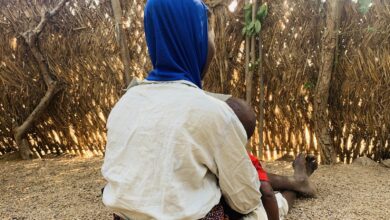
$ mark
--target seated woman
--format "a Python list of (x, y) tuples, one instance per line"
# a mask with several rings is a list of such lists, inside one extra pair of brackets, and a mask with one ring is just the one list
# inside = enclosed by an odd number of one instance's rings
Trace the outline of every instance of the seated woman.
[(247, 214), (261, 206), (260, 182), (257, 174), (245, 150), (247, 135), (239, 120), (225, 102), (212, 98), (201, 89), (201, 80), (207, 70), (214, 53), (213, 35), (209, 33), (207, 8), (201, 0), (148, 0), (145, 9), (145, 34), (153, 69), (142, 83), (129, 89), (113, 108), (107, 120), (107, 143), (102, 173), (107, 182), (103, 195), (103, 203), (123, 219), (200, 219), (204, 218), (223, 219), (224, 212), (220, 202), (222, 195), (230, 207), (238, 213)]

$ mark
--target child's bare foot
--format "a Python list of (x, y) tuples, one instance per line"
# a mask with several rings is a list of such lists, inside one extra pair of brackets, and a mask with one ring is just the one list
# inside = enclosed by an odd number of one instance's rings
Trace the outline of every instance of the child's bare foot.
[(312, 197), (316, 195), (316, 190), (309, 180), (309, 175), (311, 175), (317, 167), (315, 166), (316, 162), (316, 159), (311, 157), (308, 159), (305, 154), (301, 153), (296, 158), (293, 163), (294, 172), (294, 176), (293, 177), (297, 183), (296, 187), (296, 191), (304, 196), (308, 196)]
[(306, 158), (305, 160), (306, 155), (303, 153), (299, 153), (293, 162), (292, 167), (293, 165), (294, 173), (294, 177), (307, 178), (308, 176), (306, 170)]
[(309, 181), (308, 177), (304, 178), (301, 177), (301, 178), (294, 177), (296, 180), (298, 184), (297, 188), (294, 190), (297, 192), (302, 196), (307, 197), (315, 197), (317, 192), (317, 191), (313, 184)]
[(314, 155), (307, 155), (306, 158), (306, 172), (308, 176), (311, 176), (314, 171), (318, 168), (318, 164), (317, 159)]
[[(307, 154), (305, 160), (306, 173), (308, 177), (310, 177), (314, 171), (318, 168), (318, 164), (317, 159), (314, 155), (309, 154), (308, 156)], [(304, 158), (305, 154), (302, 153), (301, 152), (293, 162), (292, 165), (295, 172), (295, 166), (298, 161), (300, 161), (300, 163), (303, 163), (302, 158), (303, 156)], [(299, 166), (303, 166), (302, 164)], [(300, 170), (302, 169), (297, 169)]]

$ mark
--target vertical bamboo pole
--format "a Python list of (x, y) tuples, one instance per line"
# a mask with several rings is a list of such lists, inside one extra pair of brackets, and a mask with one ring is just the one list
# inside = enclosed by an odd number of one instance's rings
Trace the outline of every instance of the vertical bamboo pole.
[[(254, 65), (256, 61), (256, 48), (255, 35), (253, 35), (249, 40), (249, 36), (247, 40), (248, 43), (250, 40), (250, 45), (245, 45), (249, 47), (248, 48), (247, 53), (250, 49), (250, 53), (251, 67), (249, 70), (249, 57), (248, 58), (248, 70), (246, 73), (246, 100), (250, 105), (251, 103), (252, 97), (252, 93), (253, 81), (252, 83), (254, 69)], [(256, 19), (257, 1), (258, 0), (252, 0), (252, 21), (253, 23)], [(245, 55), (249, 56), (249, 53)]]
[[(250, 37), (246, 35), (245, 38), (245, 75), (246, 87), (246, 91), (248, 91), (248, 82), (249, 71), (250, 53), (250, 46), (251, 40), (250, 42)], [(249, 0), (245, 0), (245, 5), (249, 4)], [(248, 92), (246, 94), (246, 99), (248, 102)]]
[[(250, 53), (251, 59), (251, 69), (249, 69), (247, 81), (247, 89), (246, 91), (247, 101), (250, 105), (252, 103), (253, 83), (253, 77), (255, 68), (256, 58), (256, 38), (255, 33), (252, 37), (251, 35), (251, 46), (250, 44), (251, 51), (251, 55)], [(253, 23), (256, 19), (257, 5), (257, 0), (252, 0), (252, 21)], [(257, 154), (258, 150), (256, 145), (252, 145), (252, 152), (255, 156), (259, 156)]]
[(259, 116), (258, 127), (259, 139), (258, 152), (258, 156), (261, 158), (263, 155), (263, 151), (264, 145), (263, 141), (264, 137), (263, 131), (264, 133), (264, 101), (265, 97), (264, 79), (264, 75), (262, 63), (262, 40), (261, 33), (259, 33), (258, 40), (258, 64), (259, 84), (260, 93), (259, 102)]
[[(245, 79), (246, 87), (248, 84), (249, 69), (250, 55), (250, 38), (247, 34), (245, 37)], [(248, 142), (246, 147), (249, 152), (250, 149), (250, 142)], [(245, 6), (249, 4), (250, 2), (249, 0), (245, 0)], [(245, 11), (244, 13), (244, 18), (245, 16)], [(247, 86), (246, 89), (247, 90), (248, 90)], [(246, 96), (246, 100), (248, 100), (247, 98)]]
[(120, 0), (111, 0), (112, 7), (115, 20), (115, 25), (116, 37), (118, 45), (120, 49), (121, 56), (124, 67), (125, 82), (126, 86), (131, 82), (130, 69), (130, 57), (129, 53), (127, 40), (124, 34), (123, 29), (122, 9), (121, 8)]

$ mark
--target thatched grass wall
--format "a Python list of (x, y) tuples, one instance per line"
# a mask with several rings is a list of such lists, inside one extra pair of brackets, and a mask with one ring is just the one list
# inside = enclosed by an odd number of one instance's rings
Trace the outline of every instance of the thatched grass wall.
[[(106, 1), (99, 4), (95, 1), (71, 1), (46, 27), (40, 39), (41, 49), (49, 61), (49, 65), (60, 81), (65, 84), (65, 88), (56, 98), (43, 118), (30, 133), (29, 138), (31, 144), (40, 154), (68, 151), (73, 153), (88, 152), (101, 153), (104, 148), (105, 137), (104, 133), (106, 116), (121, 94), (125, 86), (121, 71), (122, 67), (114, 34), (113, 22), (111, 18), (111, 11), (110, 2)], [(19, 34), (36, 25), (39, 20), (40, 12), (43, 6), (53, 8), (57, 1), (14, 1), (2, 0), (0, 4), (0, 37), (1, 65), (0, 69), (1, 119), (0, 131), (1, 135), (0, 144), (2, 153), (12, 150), (15, 146), (12, 136), (13, 121), (20, 125), (36, 105), (45, 92), (45, 87), (35, 63), (31, 60), (31, 55), (23, 41), (19, 38)], [(133, 68), (140, 68), (135, 64)]]
[(350, 2), (345, 5), (343, 14), (341, 30), (340, 57), (337, 61), (336, 72), (332, 80), (330, 107), (333, 135), (336, 141), (341, 158), (346, 157), (347, 160), (354, 158), (361, 153), (368, 154), (374, 154), (376, 159), (384, 157), (390, 157), (390, 52), (390, 2), (385, 0), (374, 0), (374, 4), (369, 13), (363, 16), (357, 11), (356, 5)]
[[(40, 39), (41, 48), (57, 78), (65, 84), (65, 88), (55, 99), (48, 111), (29, 133), (29, 141), (39, 154), (68, 152), (100, 154), (104, 150), (105, 138), (105, 120), (111, 108), (123, 92), (124, 87), (123, 68), (115, 38), (110, 1), (76, 1), (72, 0), (47, 26)], [(360, 13), (356, 4), (347, 0), (343, 10), (340, 31), (339, 56), (335, 63), (335, 73), (332, 80), (329, 110), (331, 129), (341, 161), (348, 160), (361, 154), (373, 156), (377, 159), (390, 157), (389, 141), (390, 135), (390, 6), (387, 0), (376, 0), (366, 16)], [(304, 150), (317, 153), (316, 141), (313, 132), (312, 107), (314, 90), (319, 69), (321, 50), (320, 46), (325, 10), (320, 0), (299, 0), (293, 1), (275, 0), (269, 2), (270, 13), (263, 28), (263, 63), (265, 78), (265, 140), (264, 159), (270, 159), (287, 152), (298, 152)], [(45, 87), (35, 63), (31, 59), (28, 49), (19, 38), (19, 34), (38, 22), (41, 7), (53, 7), (57, 1), (0, 0), (0, 155), (16, 149), (12, 134), (13, 125), (21, 123), (35, 107), (45, 92)], [(217, 92), (231, 93), (241, 98), (245, 97), (244, 54), (244, 39), (241, 34), (243, 1), (239, 1), (236, 12), (232, 13), (227, 8), (229, 1), (207, 1), (215, 16), (211, 20), (216, 32), (217, 53), (209, 74), (205, 80), (205, 89)], [(131, 60), (131, 71), (134, 76), (143, 77), (150, 69), (143, 33), (143, 1), (122, 1)], [(252, 99), (258, 112), (259, 94), (258, 75), (255, 74), (254, 84), (257, 96)], [(254, 138), (254, 147), (259, 139)]]

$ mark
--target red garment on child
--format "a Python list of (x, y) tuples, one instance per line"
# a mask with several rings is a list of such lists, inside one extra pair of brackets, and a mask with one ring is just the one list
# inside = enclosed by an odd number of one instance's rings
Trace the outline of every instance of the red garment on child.
[(248, 153), (252, 163), (256, 169), (258, 173), (259, 179), (261, 181), (267, 181), (267, 182), (269, 181), (268, 176), (266, 172), (262, 167), (262, 166), (257, 158), (253, 155), (249, 153)]

